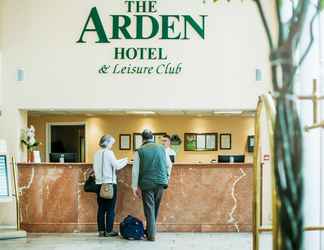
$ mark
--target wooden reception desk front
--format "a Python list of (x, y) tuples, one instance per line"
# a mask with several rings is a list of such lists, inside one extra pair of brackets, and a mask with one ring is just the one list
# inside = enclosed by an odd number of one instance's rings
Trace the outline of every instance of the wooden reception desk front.
[[(251, 231), (252, 227), (252, 164), (206, 164), (178, 163), (174, 165), (170, 184), (163, 198), (158, 223), (159, 231), (174, 232), (224, 232)], [(49, 232), (53, 233), (72, 232), (92, 232), (97, 230), (96, 218), (97, 206), (95, 194), (83, 192), (83, 188), (87, 169), (93, 166), (89, 164), (56, 164), (50, 163), (32, 164), (18, 163), (19, 173), (20, 206), (22, 226), (27, 232)], [(131, 164), (118, 173), (118, 195), (116, 225), (129, 214), (143, 219), (142, 202), (134, 198), (130, 187), (131, 179)]]

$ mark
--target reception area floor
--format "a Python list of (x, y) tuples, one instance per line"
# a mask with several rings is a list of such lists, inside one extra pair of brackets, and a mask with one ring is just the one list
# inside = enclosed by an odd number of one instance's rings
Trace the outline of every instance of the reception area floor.
[[(0, 241), (0, 249), (9, 250), (30, 250), (90, 250), (146, 250), (198, 250), (252, 250), (252, 235), (249, 233), (159, 233), (157, 242), (139, 241), (129, 241), (118, 238), (98, 238), (96, 234), (90, 233), (84, 234), (29, 234), (27, 239), (23, 239), (6, 241)], [(271, 239), (268, 234), (261, 247), (262, 250), (271, 250)]]

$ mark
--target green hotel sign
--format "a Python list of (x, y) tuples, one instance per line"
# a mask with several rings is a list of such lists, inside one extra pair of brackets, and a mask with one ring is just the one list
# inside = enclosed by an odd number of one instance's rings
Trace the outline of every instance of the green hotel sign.
[[(199, 15), (195, 17), (188, 15), (162, 15), (158, 14), (158, 1), (148, 0), (140, 1), (123, 1), (126, 8), (126, 14), (108, 15), (110, 22), (108, 27), (105, 26), (101, 15), (96, 6), (92, 8), (83, 25), (77, 43), (80, 44), (89, 43), (88, 38), (90, 34), (95, 34), (97, 39), (94, 43), (105, 44), (113, 44), (114, 41), (123, 40), (135, 40), (133, 41), (156, 39), (160, 41), (165, 40), (190, 40), (194, 34), (201, 39), (205, 39), (207, 15)], [(171, 63), (164, 48), (160, 47), (131, 47), (127, 48), (123, 47), (114, 47), (113, 60), (128, 61), (128, 63), (105, 64), (100, 67), (99, 74), (179, 74), (182, 70), (182, 63)], [(156, 60), (163, 61), (161, 64), (153, 66), (152, 65), (132, 64), (133, 61), (147, 61)]]

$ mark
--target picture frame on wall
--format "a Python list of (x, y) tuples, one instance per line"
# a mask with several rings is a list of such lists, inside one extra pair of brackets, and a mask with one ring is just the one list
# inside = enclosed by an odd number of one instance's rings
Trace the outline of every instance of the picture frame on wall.
[(131, 134), (120, 134), (119, 137), (119, 149), (122, 150), (131, 150)]
[[(133, 150), (135, 151), (142, 146), (143, 142), (142, 138), (142, 134), (140, 133), (134, 133), (133, 136)], [(163, 136), (167, 134), (168, 133), (162, 132), (160, 133), (153, 133), (153, 140), (155, 143), (162, 144), (162, 140)]]
[(204, 134), (196, 134), (197, 143), (196, 144), (196, 150), (198, 151), (202, 151), (206, 150), (206, 135)]
[(184, 136), (184, 150), (187, 151), (217, 151), (218, 149), (218, 133), (185, 133)]
[(220, 134), (220, 149), (223, 150), (231, 150), (232, 148), (232, 135), (229, 133), (222, 133), (224, 134)]
[(218, 149), (218, 133), (207, 133), (206, 136), (206, 150), (209, 151), (217, 151)]
[(164, 133), (153, 133), (153, 139), (155, 143), (162, 144), (162, 142), (163, 136), (167, 134), (168, 133), (162, 132)]
[(142, 137), (141, 133), (134, 133), (133, 136), (133, 150), (135, 151), (141, 147), (143, 143)]
[(184, 150), (187, 151), (197, 151), (197, 138), (196, 134), (192, 133), (185, 133), (184, 136)]

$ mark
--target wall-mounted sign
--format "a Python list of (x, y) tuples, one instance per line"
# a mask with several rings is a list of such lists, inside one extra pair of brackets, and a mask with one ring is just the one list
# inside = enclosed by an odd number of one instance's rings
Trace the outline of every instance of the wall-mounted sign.
[(6, 155), (0, 155), (0, 199), (6, 197), (10, 196), (9, 187), (9, 174), (7, 160)]
[(263, 161), (269, 161), (270, 159), (270, 155), (267, 154), (263, 156)]
[[(118, 41), (125, 40), (133, 40), (135, 46), (129, 47), (124, 47), (118, 46), (114, 47), (112, 55), (113, 63), (104, 63), (98, 67), (99, 74), (111, 74), (128, 75), (132, 74), (141, 75), (151, 75), (155, 74), (160, 75), (164, 74), (173, 75), (179, 75), (183, 70), (183, 63), (178, 61), (174, 62), (171, 55), (162, 46), (154, 47), (147, 47), (140, 43), (137, 48), (136, 41), (145, 41), (155, 39), (161, 46), (161, 41), (166, 40), (189, 40), (194, 36), (204, 40), (206, 33), (206, 23), (207, 15), (200, 15), (194, 16), (186, 14), (170, 13), (159, 13), (158, 1), (154, 0), (143, 0), (139, 1), (120, 1), (120, 4), (124, 5), (125, 13), (111, 13), (100, 10), (96, 7), (92, 7), (81, 29), (79, 39), (75, 42), (82, 44), (93, 42), (101, 44), (115, 45)], [(97, 38), (94, 41), (93, 36)], [(159, 63), (153, 63), (154, 61)]]
[(247, 147), (249, 153), (254, 152), (255, 136), (253, 135), (249, 135), (251, 136), (248, 136), (247, 143)]

